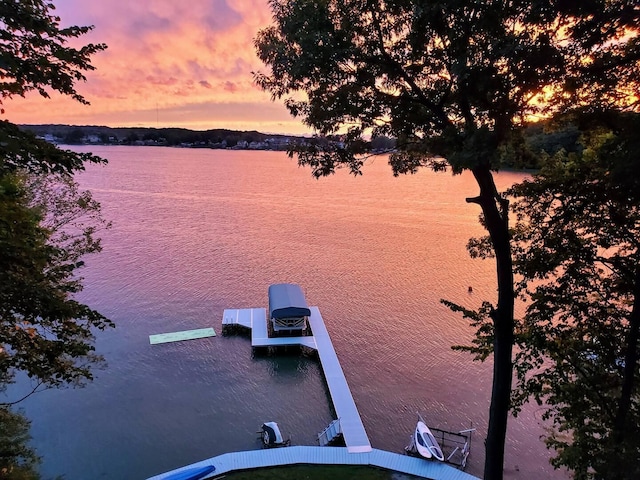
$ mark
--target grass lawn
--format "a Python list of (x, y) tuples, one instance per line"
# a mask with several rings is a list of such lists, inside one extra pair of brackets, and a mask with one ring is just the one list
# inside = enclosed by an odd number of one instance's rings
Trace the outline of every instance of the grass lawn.
[(373, 467), (363, 466), (321, 465), (292, 465), (294, 466), (274, 467), (234, 472), (218, 477), (228, 480), (397, 480), (419, 478)]

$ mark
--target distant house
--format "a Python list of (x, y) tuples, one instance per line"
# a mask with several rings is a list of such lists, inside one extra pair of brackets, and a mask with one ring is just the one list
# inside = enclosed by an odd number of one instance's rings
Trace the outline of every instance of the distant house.
[(264, 142), (259, 142), (253, 141), (249, 143), (248, 148), (254, 150), (262, 150), (267, 148), (267, 144)]

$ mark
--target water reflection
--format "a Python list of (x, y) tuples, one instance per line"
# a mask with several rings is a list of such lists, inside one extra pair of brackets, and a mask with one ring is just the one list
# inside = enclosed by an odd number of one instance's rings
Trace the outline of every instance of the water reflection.
[(282, 382), (286, 382), (290, 379), (304, 379), (312, 370), (315, 375), (321, 367), (317, 358), (317, 354), (311, 353), (305, 348), (297, 346), (288, 346), (290, 347), (269, 348), (253, 348), (252, 360), (257, 363), (263, 363), (267, 365), (267, 370), (274, 380)]
[[(86, 287), (81, 299), (113, 319), (118, 328), (98, 335), (97, 347), (110, 364), (87, 389), (50, 392), (24, 403), (25, 410), (33, 419), (34, 443), (44, 457), (43, 475), (65, 474), (68, 480), (91, 478), (142, 478), (229, 451), (256, 448), (256, 432), (263, 421), (276, 420), (296, 444), (316, 444), (316, 435), (334, 417), (318, 360), (310, 356), (253, 354), (247, 336), (226, 335), (194, 341), (150, 346), (148, 335), (213, 326), (219, 334), (224, 308), (265, 307), (269, 283), (291, 282), (303, 286), (309, 305), (319, 306), (373, 446), (400, 453), (415, 425), (415, 411), (421, 412), (429, 424), (451, 430), (466, 429), (471, 421), (479, 428), (468, 471), (480, 475), (492, 368), (451, 349), (451, 345), (468, 343), (473, 335), (466, 322), (439, 303), (445, 297), (470, 308), (495, 297), (495, 272), (491, 262), (470, 261), (465, 248), (468, 237), (483, 234), (477, 221), (478, 209), (463, 200), (478, 193), (472, 176), (425, 173), (395, 179), (382, 158), (367, 166), (364, 177), (353, 178), (343, 172), (318, 182), (281, 152), (244, 152), (135, 147), (94, 147), (95, 153), (109, 158), (109, 166), (91, 166), (79, 181), (94, 192), (114, 227), (103, 235), (104, 253), (87, 260)], [(554, 477), (536, 420), (526, 413), (511, 422), (506, 466), (520, 465), (519, 476)], [(496, 178), (500, 189), (523, 176), (506, 172)]]

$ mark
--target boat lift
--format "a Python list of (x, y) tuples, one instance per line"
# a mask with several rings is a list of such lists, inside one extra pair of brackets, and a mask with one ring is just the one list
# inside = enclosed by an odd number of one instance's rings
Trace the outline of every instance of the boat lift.
[[(456, 432), (441, 429), (433, 427), (429, 427), (433, 435), (437, 440), (444, 454), (444, 462), (448, 463), (462, 470), (466, 468), (468, 456), (470, 454), (471, 440), (472, 433), (477, 429), (473, 427)], [(414, 435), (412, 435), (409, 446), (405, 447), (405, 452), (410, 455), (417, 455), (417, 450), (415, 444)], [(419, 414), (419, 418), (424, 422)]]

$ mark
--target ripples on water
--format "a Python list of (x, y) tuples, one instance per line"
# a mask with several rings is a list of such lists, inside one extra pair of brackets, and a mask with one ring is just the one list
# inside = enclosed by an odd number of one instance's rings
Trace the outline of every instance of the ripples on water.
[[(468, 355), (451, 351), (451, 345), (469, 343), (472, 334), (465, 320), (440, 305), (443, 297), (471, 307), (496, 296), (494, 264), (469, 259), (465, 247), (468, 237), (481, 234), (477, 207), (463, 200), (478, 193), (472, 177), (427, 172), (394, 179), (383, 156), (369, 162), (362, 177), (354, 178), (344, 172), (318, 181), (280, 152), (221, 151), (143, 147), (92, 147), (93, 152), (109, 159), (109, 166), (91, 166), (78, 180), (94, 192), (113, 228), (103, 234), (104, 252), (88, 258), (82, 299), (115, 321), (118, 329), (98, 334), (97, 347), (109, 364), (86, 389), (43, 392), (23, 403), (33, 422), (34, 443), (44, 457), (43, 473), (48, 476), (64, 473), (67, 480), (142, 478), (229, 451), (259, 448), (256, 432), (262, 422), (275, 419), (294, 444), (315, 444), (315, 436), (333, 417), (319, 363), (312, 355), (252, 356), (249, 337), (230, 336), (151, 346), (149, 334), (213, 326), (219, 334), (223, 309), (267, 306), (267, 285), (280, 282), (300, 283), (310, 304), (320, 307), (373, 447), (399, 452), (405, 447), (419, 411), (430, 425), (453, 430), (468, 428), (471, 422), (479, 429), (472, 446), (469, 473), (482, 474), (492, 366), (473, 363)], [(528, 410), (510, 424), (506, 464), (507, 478), (553, 478), (534, 412)], [(501, 173), (496, 180), (502, 188), (522, 178), (520, 173)]]

